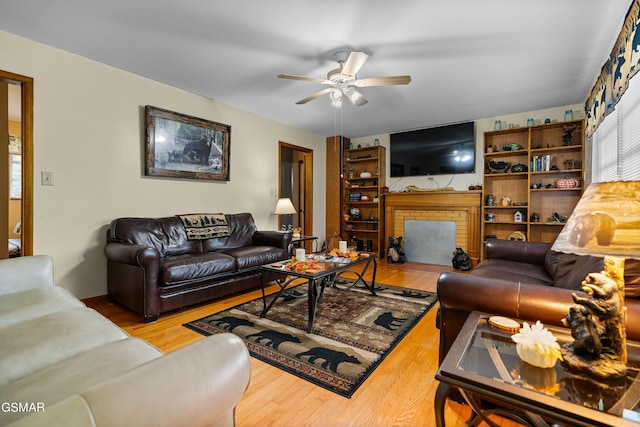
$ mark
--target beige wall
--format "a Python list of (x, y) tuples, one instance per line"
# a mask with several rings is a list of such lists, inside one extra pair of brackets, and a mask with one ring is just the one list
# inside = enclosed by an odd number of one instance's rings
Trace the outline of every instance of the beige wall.
[[(37, 43), (0, 31), (0, 69), (34, 78), (34, 254), (52, 254), (56, 268), (56, 281), (82, 298), (106, 294), (106, 260), (103, 254), (106, 228), (112, 219), (123, 216), (160, 216), (194, 212), (252, 212), (260, 229), (276, 229), (278, 218), (272, 213), (276, 202), (275, 191), (278, 187), (278, 140), (314, 149), (314, 234), (324, 236), (325, 176), (325, 138), (277, 122)], [(151, 105), (231, 125), (230, 183), (222, 183), (145, 177), (143, 173), (144, 145), (144, 105)], [(40, 186), (40, 171), (54, 172), (54, 186)]]
[[(422, 188), (452, 187), (456, 190), (466, 190), (471, 185), (482, 184), (484, 167), (483, 162), (483, 133), (494, 129), (495, 120), (499, 120), (516, 125), (525, 126), (529, 117), (542, 122), (547, 118), (553, 121), (563, 121), (565, 109), (574, 109), (575, 119), (584, 118), (584, 104), (574, 104), (574, 105), (564, 106), (515, 114), (480, 119), (475, 121), (476, 157), (476, 174), (436, 175), (432, 177), (438, 185), (431, 183), (427, 176), (396, 178), (387, 177), (387, 184), (391, 191), (397, 191), (407, 186), (412, 185)], [(379, 139), (380, 144), (388, 148), (390, 143), (390, 134), (382, 134), (358, 138), (354, 138), (350, 141), (356, 146), (360, 143), (363, 147), (367, 144), (373, 145), (375, 137)], [(390, 174), (390, 159), (388, 153), (386, 171)]]

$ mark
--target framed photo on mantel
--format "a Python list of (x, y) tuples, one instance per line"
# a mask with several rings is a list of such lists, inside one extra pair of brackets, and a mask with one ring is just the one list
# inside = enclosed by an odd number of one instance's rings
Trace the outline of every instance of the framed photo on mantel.
[(229, 181), (230, 139), (231, 126), (166, 110), (151, 106), (145, 106), (146, 126), (146, 152), (145, 175), (152, 176), (221, 181)]

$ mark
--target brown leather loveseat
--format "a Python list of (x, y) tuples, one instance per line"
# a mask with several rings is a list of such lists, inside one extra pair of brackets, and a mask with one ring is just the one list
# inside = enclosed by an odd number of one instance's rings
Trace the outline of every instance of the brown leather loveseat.
[(156, 218), (120, 218), (112, 221), (107, 234), (107, 243), (104, 251), (108, 261), (108, 296), (110, 300), (117, 302), (143, 315), (146, 322), (157, 320), (159, 314), (209, 300), (244, 291), (261, 285), (261, 265), (286, 259), (292, 234), (273, 231), (258, 231), (251, 213), (225, 214), (229, 236), (189, 240), (183, 222), (179, 216)]
[[(600, 258), (559, 253), (550, 250), (552, 243), (529, 242), (489, 239), (485, 245), (485, 259), (468, 274), (443, 272), (439, 277), (437, 290), (439, 301), (438, 325), (440, 333), (439, 362), (443, 360), (472, 310), (532, 321), (539, 320), (544, 324), (562, 326), (561, 321), (573, 305), (572, 292), (588, 296), (580, 291), (582, 281), (588, 273), (602, 271), (604, 261)], [(640, 341), (640, 308), (639, 289), (638, 261), (626, 259), (625, 274), (625, 304), (627, 308), (626, 332), (629, 339)]]

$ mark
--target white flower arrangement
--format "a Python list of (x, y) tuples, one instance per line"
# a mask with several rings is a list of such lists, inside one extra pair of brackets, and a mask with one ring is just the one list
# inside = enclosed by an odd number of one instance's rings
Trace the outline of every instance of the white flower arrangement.
[(547, 329), (543, 325), (539, 320), (532, 326), (525, 322), (519, 332), (515, 334), (511, 337), (516, 344), (516, 352), (522, 360), (534, 366), (542, 368), (554, 367), (557, 359), (562, 360), (561, 348), (557, 342), (557, 338)]

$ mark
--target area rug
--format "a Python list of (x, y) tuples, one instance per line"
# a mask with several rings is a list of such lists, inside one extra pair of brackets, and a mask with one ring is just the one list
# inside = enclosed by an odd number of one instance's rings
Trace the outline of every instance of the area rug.
[(419, 321), (437, 301), (435, 293), (388, 285), (376, 284), (377, 297), (372, 296), (367, 289), (359, 285), (347, 290), (328, 287), (317, 308), (313, 333), (307, 333), (308, 311), (305, 283), (289, 290), (290, 296), (283, 294), (263, 319), (259, 317), (264, 304), (260, 298), (183, 325), (206, 336), (225, 332), (234, 333), (244, 340), (252, 356), (292, 374), (346, 397), (350, 397), (401, 340)]

